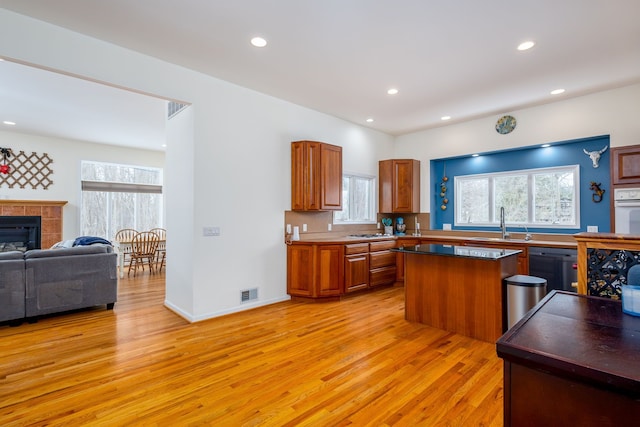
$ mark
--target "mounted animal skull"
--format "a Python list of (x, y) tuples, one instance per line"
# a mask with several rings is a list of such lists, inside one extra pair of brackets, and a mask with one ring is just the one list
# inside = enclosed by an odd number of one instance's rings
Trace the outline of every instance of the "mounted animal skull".
[(601, 150), (597, 151), (597, 150), (592, 151), (588, 151), (585, 149), (583, 149), (584, 153), (589, 156), (592, 161), (593, 165), (594, 168), (598, 168), (599, 164), (598, 163), (602, 153), (606, 151), (608, 147), (606, 146), (601, 149)]

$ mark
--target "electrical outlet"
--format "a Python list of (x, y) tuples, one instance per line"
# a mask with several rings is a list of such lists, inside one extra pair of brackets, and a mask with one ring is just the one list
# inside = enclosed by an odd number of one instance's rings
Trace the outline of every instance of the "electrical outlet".
[(598, 226), (587, 226), (587, 232), (598, 232)]
[(328, 231), (332, 231), (332, 224), (330, 223), (328, 223), (328, 227), (327, 225)]
[(377, 229), (380, 229), (381, 228), (381, 224), (379, 221), (377, 224)]
[(287, 234), (291, 234), (292, 232), (291, 224), (286, 224), (286, 232)]
[(221, 231), (220, 227), (203, 227), (203, 236), (208, 237), (215, 236), (219, 236), (221, 235)]
[(451, 229), (451, 224), (449, 223), (443, 223), (443, 230), (451, 230), (452, 228)]
[(307, 224), (303, 224), (302, 229), (303, 232), (307, 232)]

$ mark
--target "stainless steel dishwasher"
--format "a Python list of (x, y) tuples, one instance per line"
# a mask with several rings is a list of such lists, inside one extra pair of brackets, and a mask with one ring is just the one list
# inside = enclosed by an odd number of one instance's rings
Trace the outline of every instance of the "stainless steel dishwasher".
[(574, 282), (577, 282), (577, 249), (541, 247), (529, 247), (529, 275), (543, 278), (547, 280), (547, 293), (555, 289), (575, 292), (578, 290), (570, 285)]

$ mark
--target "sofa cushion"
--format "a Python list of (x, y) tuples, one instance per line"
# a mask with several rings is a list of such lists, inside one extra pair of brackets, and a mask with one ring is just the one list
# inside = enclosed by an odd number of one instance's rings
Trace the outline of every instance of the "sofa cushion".
[(95, 254), (106, 253), (112, 252), (112, 248), (107, 245), (90, 245), (88, 246), (80, 246), (69, 248), (47, 249), (35, 249), (27, 251), (24, 255), (25, 259), (45, 258), (52, 257)]
[(20, 251), (7, 251), (5, 252), (0, 252), (0, 261), (5, 260), (11, 260), (20, 259), (24, 258), (24, 253)]

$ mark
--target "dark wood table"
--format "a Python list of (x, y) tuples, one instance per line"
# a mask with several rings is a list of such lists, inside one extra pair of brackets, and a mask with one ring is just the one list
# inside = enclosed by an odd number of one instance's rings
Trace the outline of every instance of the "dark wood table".
[(622, 313), (620, 301), (553, 290), (524, 318), (498, 340), (496, 345), (498, 356), (504, 359), (504, 426), (623, 426), (640, 425), (640, 318)]

